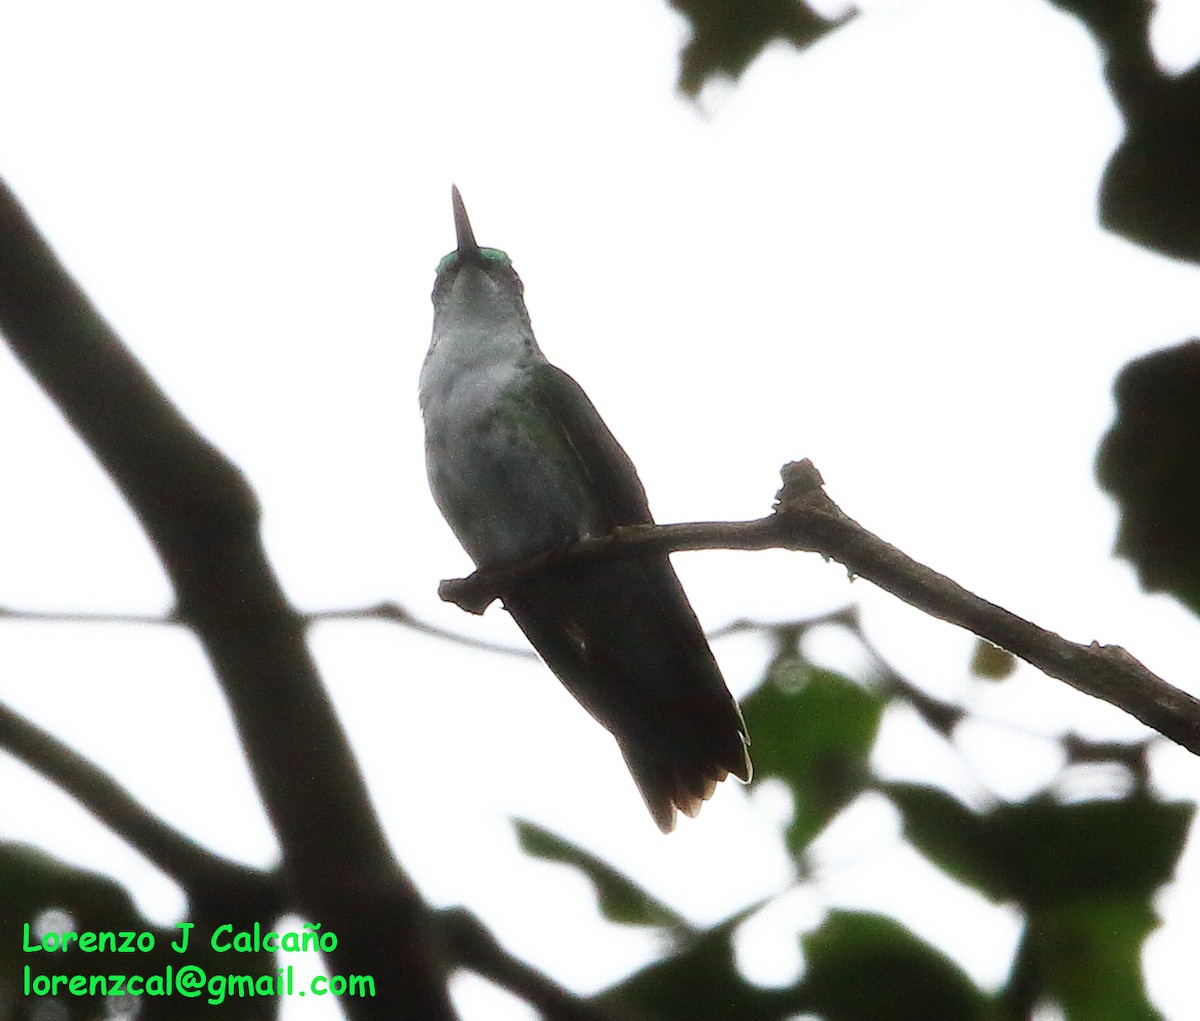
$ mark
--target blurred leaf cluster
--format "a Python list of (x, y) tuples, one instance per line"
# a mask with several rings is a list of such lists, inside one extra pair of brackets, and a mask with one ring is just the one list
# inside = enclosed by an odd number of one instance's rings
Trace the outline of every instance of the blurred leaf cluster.
[(1172, 593), (1195, 613), (1200, 613), (1200, 340), (1192, 339), (1175, 347), (1153, 353), (1133, 361), (1123, 369), (1116, 383), (1117, 417), (1101, 447), (1096, 467), (1100, 483), (1119, 503), (1121, 514), (1116, 551), (1134, 564), (1144, 589)]
[[(1135, 243), (1177, 259), (1200, 262), (1200, 124), (1200, 64), (1176, 74), (1159, 67), (1152, 44), (1152, 22), (1156, 5), (1150, 0), (1046, 0), (1052, 6), (1073, 17), (1089, 33), (1103, 61), (1105, 84), (1124, 121), (1124, 134), (1105, 166), (1097, 201), (1099, 220), (1107, 229)], [(828, 16), (803, 0), (667, 0), (687, 20), (691, 34), (681, 53), (678, 88), (694, 98), (711, 79), (738, 79), (767, 46), (781, 42), (802, 51), (853, 20), (858, 11), (849, 3), (839, 16)]]
[[(663, 958), (598, 996), (596, 1003), (646, 1019), (702, 1021), (731, 1018), (776, 1021), (805, 1014), (831, 1021), (1017, 1021), (1053, 1003), (1069, 1021), (1137, 1021), (1161, 1017), (1146, 997), (1140, 962), (1144, 940), (1157, 924), (1153, 896), (1170, 879), (1185, 843), (1194, 805), (1159, 801), (1148, 786), (1144, 744), (1092, 744), (1074, 735), (1061, 739), (1065, 767), (1053, 783), (1028, 800), (1008, 804), (995, 796), (970, 807), (941, 788), (886, 780), (872, 766), (872, 753), (884, 712), (892, 705), (915, 709), (930, 726), (930, 740), (953, 743), (957, 727), (968, 715), (954, 704), (934, 700), (878, 660), (858, 679), (810, 663), (803, 654), (803, 626), (778, 629), (777, 649), (760, 687), (743, 702), (756, 765), (755, 784), (784, 785), (794, 809), (778, 836), (794, 864), (794, 884), (814, 882), (813, 842), (837, 816), (863, 795), (883, 796), (896, 808), (907, 842), (950, 879), (1021, 913), (1024, 925), (1007, 980), (998, 990), (981, 989), (953, 960), (890, 917), (872, 913), (830, 909), (814, 930), (796, 933), (805, 962), (800, 980), (783, 988), (762, 988), (741, 975), (734, 960), (738, 929), (776, 898), (750, 907), (715, 927), (703, 931), (595, 855), (529, 822), (517, 823), (521, 844), (530, 855), (579, 869), (595, 887), (601, 911), (611, 922), (656, 927), (671, 948)], [(1109, 781), (1101, 796), (1079, 801), (1068, 796), (1070, 775), (1084, 768), (1100, 769)], [(851, 613), (837, 625), (859, 633)], [(973, 683), (995, 683), (985, 675)]]
[[(951, 880), (1019, 912), (1024, 924), (1008, 975), (998, 989), (982, 989), (953, 960), (893, 919), (874, 913), (830, 909), (813, 929), (796, 933), (805, 966), (792, 985), (764, 989), (740, 974), (734, 954), (738, 930), (771, 902), (752, 905), (718, 925), (702, 930), (598, 856), (534, 824), (516, 823), (526, 853), (583, 873), (595, 887), (602, 914), (615, 924), (644, 926), (664, 934), (663, 958), (593, 998), (598, 1009), (660, 1021), (775, 1021), (802, 1014), (833, 1021), (1017, 1021), (1053, 1005), (1070, 1021), (1140, 1021), (1161, 1017), (1147, 999), (1140, 964), (1144, 942), (1157, 923), (1153, 896), (1171, 878), (1183, 848), (1195, 806), (1158, 800), (1149, 783), (1147, 744), (1097, 744), (1069, 734), (1060, 739), (1066, 773), (1100, 766), (1122, 781), (1090, 800), (1067, 797), (1068, 783), (1053, 783), (1025, 801), (966, 804), (942, 788), (890, 781), (873, 768), (872, 755), (886, 710), (905, 705), (927, 724), (930, 740), (952, 744), (967, 711), (929, 696), (877, 659), (862, 677), (845, 676), (810, 662), (804, 653), (805, 626), (776, 628), (776, 649), (762, 683), (742, 706), (754, 741), (756, 782), (786, 789), (794, 810), (778, 831), (780, 846), (794, 864), (794, 885), (814, 882), (814, 841), (862, 796), (888, 799), (911, 846)], [(1157, 67), (1149, 39), (1153, 5), (1144, 0), (1048, 0), (1088, 29), (1103, 59), (1106, 84), (1124, 120), (1125, 133), (1106, 166), (1097, 202), (1102, 224), (1127, 239), (1177, 259), (1200, 261), (1200, 67), (1175, 76)], [(1146, 589), (1169, 592), (1197, 614), (1200, 605), (1200, 341), (1193, 340), (1132, 362), (1116, 382), (1117, 416), (1096, 461), (1100, 484), (1118, 501), (1121, 514), (1117, 551), (1133, 563)], [(136, 955), (138, 971), (159, 972), (178, 959), (168, 947), (177, 932), (154, 928), (117, 883), (22, 845), (0, 843), (0, 1019), (31, 1017), (35, 1001), (22, 994), (23, 969), (69, 975), (129, 972), (128, 955), (26, 954), (21, 927), (30, 918), (85, 930), (150, 932), (156, 950)], [(800, 0), (669, 0), (691, 28), (680, 62), (679, 88), (693, 97), (713, 78), (737, 79), (766, 46), (778, 41), (803, 50), (848, 21), (855, 12), (829, 18)], [(143, 1019), (213, 1016), (206, 999), (144, 998), (136, 1005), (91, 997), (60, 997), (45, 1021), (138, 1015)], [(191, 905), (199, 930), (227, 922), (245, 928), (262, 914), (256, 901), (236, 906)], [(1002, 682), (1014, 667), (1009, 655), (981, 642), (970, 665), (977, 684)], [(269, 1018), (279, 1009), (276, 1000), (229, 999), (217, 1009), (222, 1017)], [(275, 970), (271, 954), (238, 954), (237, 972), (267, 976)], [(186, 959), (217, 971), (232, 970), (196, 945)], [(837, 623), (862, 639), (852, 615)]]
[(846, 21), (851, 15), (838, 19), (825, 18), (800, 0), (669, 0), (670, 4), (689, 21), (692, 34), (681, 55), (678, 88), (687, 95), (695, 96), (710, 78), (723, 77), (736, 80), (767, 45), (777, 40), (802, 50)]
[[(39, 849), (17, 843), (0, 843), (0, 1019), (29, 1019), (33, 1021), (91, 1021), (98, 1018), (138, 1017), (139, 1021), (182, 1021), (212, 1017), (215, 1009), (225, 1018), (254, 1020), (275, 1015), (276, 998), (230, 997), (217, 1007), (208, 1002), (208, 993), (190, 997), (178, 994), (158, 996), (103, 995), (103, 989), (116, 989), (107, 980), (109, 976), (177, 974), (184, 965), (200, 966), (209, 976), (235, 973), (257, 979), (276, 975), (275, 955), (269, 952), (218, 953), (200, 935), (230, 922), (236, 931), (248, 930), (264, 916), (254, 902), (227, 902), (220, 908), (197, 901), (188, 917), (197, 925), (183, 955), (171, 949), (171, 942), (181, 940), (181, 930), (152, 925), (137, 909), (126, 889), (110, 878), (70, 865)], [(38, 945), (44, 931), (150, 934), (154, 949), (129, 953), (129, 943), (124, 951), (82, 952), (76, 944), (63, 951), (28, 951), (25, 945)], [(38, 976), (104, 976), (106, 983), (82, 995), (70, 994), (64, 986), (50, 999), (28, 994), (26, 982), (35, 993)]]

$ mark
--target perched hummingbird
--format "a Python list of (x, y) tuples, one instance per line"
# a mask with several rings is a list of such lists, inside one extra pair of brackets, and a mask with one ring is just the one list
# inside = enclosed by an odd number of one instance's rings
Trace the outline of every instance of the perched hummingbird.
[[(427, 472), (436, 503), (478, 568), (513, 563), (584, 537), (609, 534), (616, 526), (654, 523), (637, 471), (575, 379), (548, 362), (534, 338), (520, 280), (505, 252), (477, 245), (460, 193), (451, 189), (458, 246), (439, 263), (432, 298), (435, 312), (431, 344), (420, 374), (420, 404), (425, 422)], [(751, 774), (745, 725), (667, 555), (657, 554), (599, 564), (559, 564), (516, 584), (502, 596), (505, 607), (548, 665), (577, 700), (613, 734), (653, 818), (664, 833), (673, 830), (677, 808), (692, 817), (730, 772), (747, 782)]]

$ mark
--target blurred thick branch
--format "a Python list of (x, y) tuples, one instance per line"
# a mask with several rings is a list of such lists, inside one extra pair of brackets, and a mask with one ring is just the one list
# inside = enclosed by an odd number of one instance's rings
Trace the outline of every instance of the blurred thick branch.
[(1119, 646), (1075, 644), (971, 593), (956, 582), (919, 563), (853, 521), (827, 496), (816, 468), (807, 460), (786, 465), (775, 513), (754, 521), (620, 527), (613, 535), (588, 539), (507, 567), (476, 572), (467, 578), (443, 582), (438, 591), (442, 598), (476, 614), (526, 576), (566, 563), (595, 562), (645, 553), (706, 549), (758, 550), (772, 548), (817, 552), (935, 617), (959, 625), (1081, 691), (1111, 703), (1195, 754), (1200, 754), (1200, 700), (1166, 683)]
[(113, 777), (51, 735), (0, 702), (0, 747), (61, 788), (94, 816), (190, 892), (209, 902), (228, 903), (235, 898), (256, 905), (266, 914), (283, 910), (276, 876), (225, 859), (204, 848), (145, 808)]
[(294, 908), (340, 937), (329, 963), (336, 973), (376, 975), (380, 996), (345, 1000), (342, 1007), (354, 1019), (453, 1018), (444, 984), (443, 963), (433, 953), (428, 909), (393, 859), (365, 791), (364, 783), (306, 646), (304, 624), (285, 599), (260, 544), (258, 503), (241, 473), (185, 421), (72, 280), (7, 187), (0, 185), (0, 329), (11, 348), (110, 474), (156, 548), (174, 588), (178, 615), (200, 638), (230, 706), (257, 785), (283, 850), (282, 873)]

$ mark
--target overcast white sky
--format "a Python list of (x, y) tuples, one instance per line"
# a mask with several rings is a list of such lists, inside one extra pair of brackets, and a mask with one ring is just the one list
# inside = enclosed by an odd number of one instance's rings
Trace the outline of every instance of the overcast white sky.
[[(716, 87), (690, 105), (672, 89), (684, 26), (664, 3), (620, 0), (598, 7), (545, 2), (382, 4), (44, 2), (0, 7), (0, 169), (104, 313), (192, 421), (245, 471), (264, 503), (267, 547), (290, 596), (306, 610), (395, 600), (442, 626), (520, 644), (500, 609), (479, 620), (437, 603), (436, 582), (470, 567), (427, 495), (415, 380), (428, 340), (433, 266), (453, 244), (449, 183), (462, 188), (479, 240), (514, 257), (543, 350), (582, 383), (636, 462), (660, 521), (756, 517), (769, 509), (782, 462), (811, 456), (842, 507), (874, 531), (986, 596), (1076, 640), (1120, 642), (1170, 680), (1196, 691), (1197, 622), (1167, 599), (1142, 596), (1129, 568), (1109, 558), (1116, 514), (1091, 481), (1095, 445), (1111, 419), (1110, 381), (1131, 356), (1200, 333), (1196, 270), (1140, 251), (1094, 226), (1095, 186), (1120, 131), (1085, 32), (1042, 0), (883, 0), (806, 55), (772, 47), (735, 88)], [(528, 862), (516, 851), (506, 818), (527, 815), (600, 852), (696, 920), (710, 923), (790, 882), (774, 835), (779, 805), (727, 788), (668, 840), (652, 826), (611, 742), (539, 665), (486, 657), (375, 622), (320, 625), (312, 642), (400, 858), (433, 902), (474, 907), (512, 949), (582, 991), (600, 987), (646, 960), (652, 941), (602, 924), (577, 876)], [(112, 770), (153, 809), (222, 853), (266, 865), (276, 853), (217, 692), (192, 639), (176, 629), (52, 624), (0, 626), (0, 697)], [(782, 620), (861, 600), (871, 633), (895, 664), (943, 695), (970, 697), (983, 720), (964, 743), (971, 767), (1008, 797), (1036, 790), (1057, 768), (1049, 735), (1069, 724), (1091, 735), (1137, 736), (1135, 723), (1024, 668), (1008, 683), (975, 693), (967, 678), (970, 636), (930, 621), (810, 555), (707, 553), (675, 557), (698, 613), (713, 628), (739, 615)], [(7, 352), (0, 359), (0, 475), (8, 488), (0, 537), (0, 606), (47, 611), (165, 612), (170, 592), (151, 552), (105, 478)], [(896, 818), (867, 801), (824, 838), (821, 876), (746, 934), (743, 962), (763, 982), (793, 977), (795, 934), (836, 903), (892, 912), (989, 984), (1003, 979), (1018, 932), (1012, 915), (951, 886), (898, 843)], [(29, 841), (122, 878), (151, 918), (168, 921), (185, 911), (179, 892), (52, 788), (0, 758), (0, 839)], [(1147, 966), (1156, 1002), (1177, 1019), (1195, 1002), (1196, 928), (1179, 895), (1163, 899), (1169, 924), (1153, 939)], [(900, 715), (889, 721), (878, 759), (892, 774), (954, 782), (963, 765), (926, 753), (931, 742)], [(1163, 4), (1155, 37), (1164, 62), (1182, 68), (1200, 55), (1200, 16), (1189, 0)], [(715, 648), (736, 694), (761, 676), (763, 644), (742, 638)], [(529, 1017), (521, 1006), (468, 981), (455, 988), (466, 1019)], [(1194, 799), (1200, 791), (1196, 761), (1166, 748), (1155, 762), (1164, 790)], [(289, 1019), (329, 1017), (310, 1002), (286, 1005)]]

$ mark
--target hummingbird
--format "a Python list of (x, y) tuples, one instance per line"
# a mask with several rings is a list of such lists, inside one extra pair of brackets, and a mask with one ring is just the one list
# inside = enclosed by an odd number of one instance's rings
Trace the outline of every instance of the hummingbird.
[[(523, 295), (523, 285), (504, 251), (478, 246), (460, 192), (451, 188), (457, 247), (438, 264), (432, 298), (434, 313), (432, 340), (420, 373), (419, 400), (425, 425), (427, 474), (435, 502), (477, 568), (511, 564), (587, 537), (610, 534), (617, 526), (654, 523), (637, 470), (578, 383), (546, 359), (535, 338)], [(503, 605), (547, 665), (582, 706), (611, 733), (656, 824), (666, 834), (674, 828), (677, 809), (692, 817), (729, 773), (748, 783), (751, 773), (746, 727), (666, 553), (602, 563), (574, 564), (564, 561), (511, 585), (501, 596)]]

